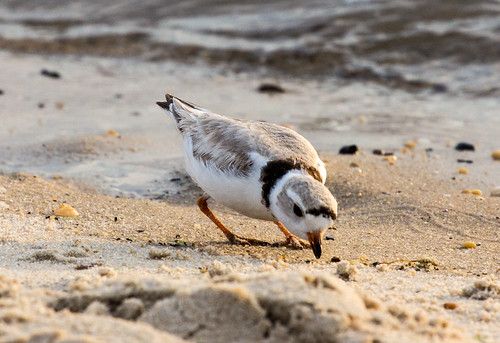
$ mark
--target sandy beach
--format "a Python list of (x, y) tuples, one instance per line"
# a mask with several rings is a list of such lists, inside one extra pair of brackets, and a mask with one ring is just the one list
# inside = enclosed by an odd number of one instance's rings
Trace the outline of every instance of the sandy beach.
[[(118, 6), (98, 2), (49, 0), (37, 3), (10, 0), (0, 5), (0, 184), (0, 342), (349, 342), (364, 343), (437, 342), (500, 343), (500, 162), (491, 156), (499, 148), (498, 21), (494, 6), (441, 6), (435, 17), (414, 15), (431, 2), (347, 2), (335, 5), (319, 0), (310, 8), (298, 2), (272, 1), (243, 6), (234, 1), (179, 3), (166, 8), (162, 1), (128, 1)], [(224, 224), (239, 235), (269, 242), (269, 246), (232, 246), (210, 220), (200, 212), (195, 202), (203, 193), (184, 171), (180, 137), (171, 121), (156, 104), (167, 92), (222, 114), (245, 120), (266, 120), (295, 129), (316, 147), (329, 172), (326, 184), (340, 206), (334, 229), (326, 231), (323, 256), (317, 260), (311, 251), (272, 246), (284, 238), (273, 223), (249, 219), (215, 203), (208, 203)], [(354, 155), (339, 154), (340, 147), (355, 144), (360, 150)], [(471, 143), (475, 150), (459, 151), (454, 148), (460, 142)], [(78, 216), (58, 214), (65, 205)], [(389, 157), (373, 153), (374, 149), (392, 153)]]
[[(398, 154), (397, 164), (391, 165), (381, 157), (366, 153), (353, 156), (324, 156), (330, 177), (327, 185), (338, 198), (340, 209), (336, 230), (326, 233), (335, 239), (325, 241), (325, 255), (316, 261), (311, 251), (271, 247), (231, 246), (215, 227), (198, 210), (194, 202), (201, 191), (194, 186), (176, 201), (157, 201), (111, 197), (63, 178), (55, 180), (21, 172), (0, 176), (1, 224), (1, 338), (6, 342), (44, 339), (51, 342), (69, 339), (85, 342), (102, 341), (140, 342), (145, 340), (158, 342), (171, 341), (294, 341), (396, 342), (402, 340), (417, 342), (495, 341), (499, 335), (500, 307), (499, 256), (500, 198), (461, 193), (466, 177), (451, 178), (433, 172), (443, 161), (423, 155), (417, 147), (414, 151)], [(272, 225), (243, 217), (215, 205), (215, 210), (226, 224), (240, 234), (273, 242), (281, 240), (280, 233)], [(78, 218), (56, 217), (53, 211), (63, 204), (69, 204), (79, 212)], [(477, 248), (463, 249), (464, 242), (474, 242)], [(118, 138), (104, 136), (96, 139), (109, 140)], [(355, 162), (362, 172), (352, 167)]]

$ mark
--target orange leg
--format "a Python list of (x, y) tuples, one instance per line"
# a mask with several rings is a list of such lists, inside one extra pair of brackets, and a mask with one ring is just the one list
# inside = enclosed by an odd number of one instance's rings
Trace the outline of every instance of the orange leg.
[(251, 245), (271, 245), (264, 241), (248, 238), (241, 237), (232, 233), (213, 213), (208, 207), (207, 202), (210, 197), (205, 194), (198, 199), (197, 203), (201, 211), (224, 233), (227, 238), (232, 244)]
[(289, 232), (281, 222), (277, 221), (273, 223), (275, 223), (283, 234), (286, 236), (286, 240), (277, 244), (279, 246), (290, 246), (290, 247), (302, 249), (304, 247), (309, 247), (310, 245), (306, 242), (300, 239)]

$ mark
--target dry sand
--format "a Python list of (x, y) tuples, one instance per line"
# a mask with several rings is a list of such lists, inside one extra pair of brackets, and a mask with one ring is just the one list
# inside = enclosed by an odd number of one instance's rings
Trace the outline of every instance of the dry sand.
[[(354, 156), (324, 156), (330, 177), (327, 185), (338, 198), (340, 211), (336, 230), (326, 233), (336, 239), (325, 241), (325, 255), (316, 261), (310, 251), (271, 247), (234, 246), (227, 243), (223, 235), (196, 209), (195, 200), (201, 191), (194, 186), (180, 200), (167, 202), (116, 198), (98, 194), (89, 187), (76, 186), (69, 179), (45, 180), (38, 176), (21, 173), (0, 176), (0, 272), (1, 308), (0, 340), (5, 341), (25, 341), (36, 338), (40, 341), (54, 342), (59, 340), (136, 342), (145, 341), (217, 341), (376, 342), (441, 342), (464, 341), (495, 342), (500, 335), (500, 218), (500, 198), (462, 194), (463, 178), (433, 173), (441, 159), (410, 152), (400, 155), (395, 166), (379, 157), (365, 154)], [(275, 242), (283, 239), (273, 225), (249, 219), (213, 205), (223, 222), (240, 234)], [(75, 218), (54, 217), (52, 212), (66, 202), (81, 214)], [(468, 240), (479, 245), (472, 250), (460, 247)], [(358, 163), (362, 172), (350, 166), (352, 162)], [(342, 262), (331, 262), (335, 256)]]

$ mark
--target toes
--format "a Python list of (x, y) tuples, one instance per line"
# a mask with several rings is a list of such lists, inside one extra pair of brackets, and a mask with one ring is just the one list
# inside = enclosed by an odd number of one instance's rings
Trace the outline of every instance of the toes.
[(285, 242), (289, 244), (287, 246), (297, 249), (303, 249), (303, 246), (302, 246), (300, 241), (296, 238), (292, 236), (293, 237), (289, 237)]
[(312, 246), (309, 243), (300, 239), (298, 239), (300, 243), (303, 248), (309, 248)]
[(304, 248), (308, 246), (309, 245), (305, 242), (301, 240), (296, 237), (293, 236), (289, 236), (285, 241), (274, 244), (274, 246), (278, 246), (283, 247), (283, 246), (288, 247), (294, 249), (302, 250)]

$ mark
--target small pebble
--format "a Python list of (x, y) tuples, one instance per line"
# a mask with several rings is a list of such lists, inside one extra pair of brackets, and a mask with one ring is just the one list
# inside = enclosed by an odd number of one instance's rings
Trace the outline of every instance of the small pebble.
[(394, 161), (389, 161), (389, 165), (391, 165), (391, 166), (396, 164), (396, 162)]
[(325, 238), (327, 240), (334, 240), (336, 239), (332, 236), (330, 236), (326, 235)]
[(432, 90), (436, 93), (444, 93), (448, 91), (448, 87), (446, 85), (437, 83), (432, 85)]
[(474, 195), (480, 196), (482, 195), (482, 191), (478, 189), (474, 189), (470, 192)]
[(113, 129), (109, 129), (107, 133), (107, 135), (115, 137), (120, 137), (120, 134), (116, 131)]
[(351, 162), (350, 165), (351, 168), (360, 168), (360, 165), (359, 164), (355, 162)]
[(469, 189), (465, 189), (460, 192), (463, 194), (472, 194), (472, 191)]
[(389, 156), (386, 156), (382, 159), (385, 161), (395, 161), (397, 160), (397, 156), (393, 155)]
[(339, 151), (339, 154), (356, 154), (359, 150), (357, 146), (355, 145), (351, 145), (347, 146), (343, 146)]
[(341, 259), (339, 257), (335, 256), (334, 255), (331, 259), (331, 263), (332, 262), (336, 263), (341, 261)]
[(455, 310), (458, 306), (458, 304), (450, 302), (448, 302), (443, 304), (443, 307), (448, 310)]
[(405, 147), (412, 150), (415, 148), (417, 143), (413, 141), (409, 141), (405, 143)]
[(353, 167), (352, 172), (359, 173), (361, 174), (362, 173), (362, 169), (360, 168), (356, 168), (358, 167), (354, 168)]
[(55, 216), (70, 217), (75, 217), (79, 215), (79, 214), (71, 205), (67, 204), (64, 204), (62, 205), (54, 211)]
[(491, 157), (492, 155), (493, 160), (500, 161), (500, 150), (496, 150), (494, 152), (493, 150)]
[(467, 174), (468, 172), (468, 170), (464, 168), (462, 168), (458, 170), (458, 173), (461, 174)]
[(375, 155), (387, 156), (394, 155), (394, 152), (387, 151), (379, 149), (376, 149), (371, 152)]
[(472, 164), (473, 162), (473, 160), (457, 159), (457, 162), (460, 163), (465, 163)]
[(404, 155), (405, 154), (408, 152), (408, 149), (406, 148), (402, 148), (401, 151)]
[(493, 197), (500, 197), (500, 186), (495, 186), (497, 187), (494, 187), (491, 191), (490, 195)]
[(58, 180), (64, 178), (62, 176), (58, 174), (55, 174), (51, 177), (55, 180)]
[(111, 267), (107, 267), (103, 266), (105, 267), (100, 267), (97, 272), (102, 277), (110, 277), (110, 278), (116, 275), (116, 271), (112, 268)]
[(61, 110), (64, 108), (64, 103), (62, 102), (55, 102), (54, 106), (55, 106), (56, 109)]
[(462, 245), (463, 248), (468, 249), (476, 248), (476, 244), (473, 242), (464, 242)]
[(274, 94), (278, 94), (285, 93), (285, 90), (280, 86), (276, 84), (268, 83), (263, 83), (258, 87), (257, 91), (261, 93)]
[(40, 73), (41, 73), (41, 75), (51, 78), (57, 79), (61, 78), (61, 75), (56, 71), (50, 71), (46, 69), (42, 69)]
[(460, 142), (455, 146), (455, 150), (460, 151), (475, 151), (475, 146), (469, 143), (464, 142)]

